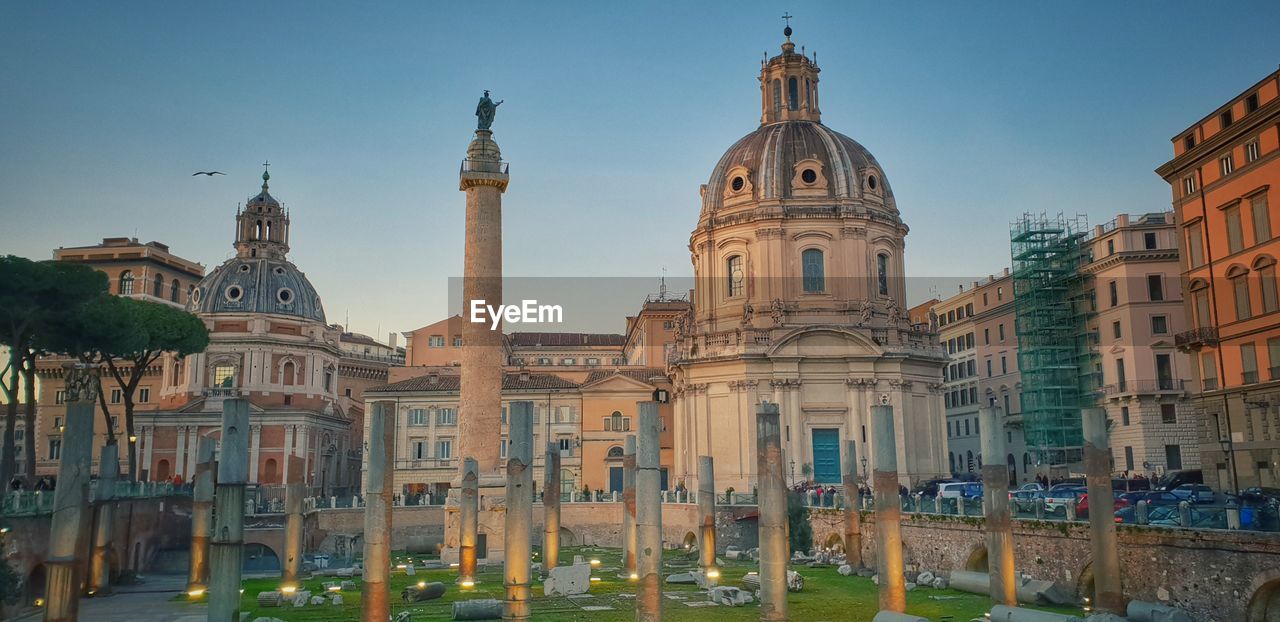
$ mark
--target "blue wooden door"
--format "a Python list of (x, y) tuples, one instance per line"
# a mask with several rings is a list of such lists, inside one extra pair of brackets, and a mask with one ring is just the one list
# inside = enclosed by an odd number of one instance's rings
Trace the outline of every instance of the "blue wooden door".
[(619, 492), (623, 492), (623, 467), (610, 467), (609, 474), (609, 491), (611, 492), (615, 491)]
[(841, 482), (840, 467), (839, 429), (813, 429), (812, 434), (813, 478), (817, 483), (837, 483)]

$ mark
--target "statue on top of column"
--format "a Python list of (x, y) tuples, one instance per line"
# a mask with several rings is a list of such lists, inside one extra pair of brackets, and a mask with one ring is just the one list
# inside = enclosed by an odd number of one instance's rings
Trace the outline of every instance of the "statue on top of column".
[(496, 109), (505, 100), (501, 100), (495, 103), (490, 97), (490, 90), (485, 90), (483, 95), (479, 101), (475, 113), (478, 118), (477, 130), (489, 130), (493, 122), (496, 115)]

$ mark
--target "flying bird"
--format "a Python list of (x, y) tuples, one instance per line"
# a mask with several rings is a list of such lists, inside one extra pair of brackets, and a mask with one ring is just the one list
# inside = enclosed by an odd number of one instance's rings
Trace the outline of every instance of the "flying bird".
[(200, 171), (200, 172), (193, 173), (192, 177), (193, 176), (204, 175), (208, 176), (219, 175), (224, 175), (226, 174), (218, 171), (214, 171), (208, 172)]

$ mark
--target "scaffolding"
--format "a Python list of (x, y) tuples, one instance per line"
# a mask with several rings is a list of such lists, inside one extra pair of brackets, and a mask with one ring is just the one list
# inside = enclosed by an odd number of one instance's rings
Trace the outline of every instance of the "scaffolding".
[(1081, 409), (1094, 405), (1099, 384), (1094, 295), (1090, 276), (1079, 269), (1091, 261), (1086, 218), (1082, 215), (1073, 218), (1026, 213), (1011, 225), (1011, 247), (1015, 301), (1015, 331), (1018, 342), (1017, 360), (1021, 378), (1020, 393), (1025, 437), (1028, 449), (1035, 453), (1038, 465), (1070, 469), (1081, 461), (1083, 443)]

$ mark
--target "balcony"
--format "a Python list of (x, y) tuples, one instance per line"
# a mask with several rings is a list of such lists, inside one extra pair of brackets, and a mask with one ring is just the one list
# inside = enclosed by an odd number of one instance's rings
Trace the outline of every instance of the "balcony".
[(1198, 349), (1205, 346), (1213, 346), (1217, 345), (1219, 341), (1217, 327), (1200, 327), (1175, 334), (1175, 346), (1181, 349)]
[(1161, 394), (1165, 393), (1180, 394), (1186, 393), (1186, 381), (1182, 379), (1161, 378), (1159, 379), (1137, 380), (1128, 380), (1106, 385), (1101, 387), (1101, 392), (1108, 397), (1117, 397), (1123, 395)]

